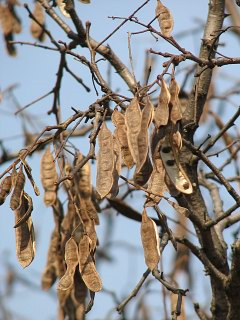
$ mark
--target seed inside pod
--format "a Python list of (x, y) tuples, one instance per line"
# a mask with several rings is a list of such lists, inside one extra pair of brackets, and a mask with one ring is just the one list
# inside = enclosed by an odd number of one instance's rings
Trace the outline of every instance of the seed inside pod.
[(167, 153), (171, 152), (171, 147), (164, 147), (161, 149), (163, 153)]
[(168, 166), (174, 166), (175, 162), (175, 160), (167, 160), (166, 163)]

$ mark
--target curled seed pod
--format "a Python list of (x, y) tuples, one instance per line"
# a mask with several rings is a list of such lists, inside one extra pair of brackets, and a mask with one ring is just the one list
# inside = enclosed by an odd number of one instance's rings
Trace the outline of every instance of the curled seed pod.
[(166, 185), (165, 182), (165, 171), (164, 167), (162, 163), (162, 160), (158, 158), (153, 160), (153, 171), (151, 175), (150, 180), (148, 184), (148, 190), (153, 193), (156, 194), (160, 195), (158, 196), (153, 196), (152, 194), (151, 198), (153, 198), (153, 201), (148, 202), (147, 205), (148, 206), (152, 206), (160, 202), (161, 198), (166, 191), (168, 190)]
[(129, 168), (133, 168), (134, 162), (131, 153), (129, 149), (127, 134), (127, 129), (125, 123), (125, 116), (116, 109), (115, 109), (112, 115), (112, 121), (116, 128), (115, 133), (121, 148), (121, 153), (124, 164)]
[(87, 199), (85, 200), (86, 206), (86, 210), (87, 208), (88, 215), (90, 218), (90, 219), (94, 220), (95, 224), (99, 225), (100, 222), (99, 221), (98, 213), (95, 207), (93, 201), (92, 203), (92, 199)]
[(8, 176), (4, 178), (1, 183), (0, 188), (0, 205), (2, 205), (5, 201), (5, 200), (11, 191), (12, 187), (12, 177), (10, 176)]
[(33, 204), (32, 199), (24, 190), (23, 195), (23, 196), (26, 200), (26, 206), (25, 206), (27, 210), (26, 211), (22, 216), (15, 224), (14, 228), (17, 228), (18, 227), (29, 219), (29, 217), (30, 217), (33, 210)]
[(172, 123), (176, 124), (176, 122), (182, 119), (181, 107), (180, 105), (179, 96), (180, 88), (178, 84), (175, 79), (176, 78), (172, 78), (171, 81), (170, 85), (169, 90), (171, 96), (170, 103), (171, 109), (170, 114), (170, 118), (172, 122)]
[(76, 269), (74, 277), (74, 286), (72, 291), (71, 292), (71, 298), (73, 303), (75, 307), (75, 315), (74, 319), (85, 319), (85, 304), (86, 298), (88, 294), (88, 290), (86, 286), (81, 277), (80, 272)]
[(98, 133), (99, 150), (97, 158), (97, 170), (96, 189), (101, 198), (104, 198), (110, 191), (112, 187), (113, 183), (113, 176), (114, 160), (113, 139), (111, 131), (107, 127), (105, 123), (103, 123), (100, 130), (99, 135)]
[(171, 136), (171, 142), (173, 146), (176, 150), (181, 150), (182, 148), (182, 137), (179, 131), (174, 132)]
[(22, 196), (25, 183), (25, 176), (22, 169), (22, 166), (21, 166), (16, 178), (15, 184), (13, 192), (11, 196), (10, 203), (10, 207), (13, 211), (14, 210), (18, 209), (21, 205)]
[(144, 208), (142, 215), (141, 232), (141, 236), (144, 252), (145, 260), (146, 264), (150, 270), (153, 270), (157, 265), (160, 259), (160, 244), (158, 231), (155, 222), (150, 218), (147, 215), (146, 209)]
[(33, 188), (36, 195), (39, 196), (40, 194), (40, 192), (32, 176), (32, 170), (28, 163), (27, 162), (24, 158), (24, 157), (21, 156), (21, 151), (19, 154), (20, 161), (21, 160), (24, 167), (24, 169), (31, 184)]
[(161, 91), (158, 100), (158, 104), (155, 110), (154, 115), (154, 123), (156, 127), (156, 128), (160, 128), (160, 126), (164, 126), (168, 124), (169, 116), (169, 104), (171, 96), (169, 92), (168, 88), (164, 79), (161, 79)]
[(84, 282), (90, 291), (97, 292), (101, 290), (102, 290), (102, 283), (99, 274), (97, 273), (93, 258), (91, 254), (90, 253), (91, 244), (91, 240), (87, 235), (83, 235), (83, 236), (80, 241), (79, 246), (79, 270), (81, 275)]
[(67, 268), (67, 269), (64, 275), (60, 280), (58, 286), (58, 290), (68, 290), (73, 287), (75, 270), (78, 264), (78, 247), (74, 239), (70, 238), (67, 242), (65, 246), (65, 260)]
[(80, 213), (84, 226), (86, 234), (88, 235), (91, 240), (91, 252), (95, 252), (96, 247), (97, 243), (97, 237), (96, 233), (94, 220), (90, 218), (89, 212), (87, 206), (88, 201), (84, 199), (81, 199), (80, 208)]
[(141, 129), (142, 112), (141, 111), (137, 97), (134, 97), (131, 102), (126, 111), (125, 115), (125, 119), (127, 130), (127, 136), (129, 148), (132, 156), (135, 163), (137, 163), (139, 155), (138, 146), (138, 135)]
[[(23, 268), (27, 267), (32, 261), (34, 259), (36, 247), (35, 249), (35, 242), (34, 229), (31, 217), (29, 217), (27, 221), (21, 224), (19, 227), (15, 229), (16, 245), (16, 251), (17, 257), (19, 262)], [(27, 210), (28, 203), (27, 202), (26, 198), (23, 196), (21, 207), (18, 209), (14, 211), (15, 215), (15, 222), (19, 221)]]
[(164, 36), (169, 37), (170, 37), (173, 29), (174, 23), (173, 17), (171, 13), (168, 8), (165, 7), (160, 0), (157, 0), (156, 13), (157, 18), (158, 16), (158, 20), (161, 31)]
[[(42, 27), (37, 23), (33, 20), (32, 20), (30, 28), (31, 33), (33, 37), (33, 38), (37, 39), (42, 42), (44, 39), (44, 32)], [(45, 15), (42, 7), (40, 3), (36, 2), (35, 1), (35, 5), (34, 9), (33, 14), (39, 23), (44, 26), (45, 20)]]
[(172, 183), (173, 183), (177, 190), (183, 193), (187, 194), (191, 194), (193, 191), (192, 185), (186, 174), (180, 164), (178, 160), (178, 157), (176, 151), (175, 153), (168, 140), (166, 140), (163, 144), (160, 151), (161, 157), (166, 171)]
[(57, 185), (54, 183), (57, 181), (58, 177), (57, 173), (53, 156), (50, 151), (50, 146), (45, 152), (41, 160), (41, 165), (40, 169), (41, 175), (41, 181), (45, 192), (44, 197), (44, 202), (46, 206), (50, 206), (54, 204), (56, 201), (56, 197)]
[[(71, 18), (70, 15), (66, 10), (66, 2), (63, 0), (57, 0), (57, 4), (59, 8), (59, 9), (63, 15), (67, 18)], [(72, 2), (73, 4), (73, 1)]]

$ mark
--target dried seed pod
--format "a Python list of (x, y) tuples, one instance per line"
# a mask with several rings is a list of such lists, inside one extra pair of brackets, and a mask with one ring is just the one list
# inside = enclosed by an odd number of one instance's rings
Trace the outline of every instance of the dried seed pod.
[[(90, 164), (88, 161), (79, 171), (79, 179), (78, 183), (79, 189), (81, 196), (82, 197), (86, 199), (89, 198), (91, 198), (92, 191), (91, 176), (91, 169)], [(79, 154), (76, 162), (76, 166), (83, 158), (83, 154)]]
[(81, 277), (80, 273), (78, 269), (76, 269), (74, 277), (74, 286), (72, 291), (71, 292), (71, 298), (73, 303), (75, 307), (75, 315), (74, 319), (85, 319), (85, 304), (86, 298), (88, 294), (88, 290), (86, 286)]
[[(15, 229), (16, 245), (16, 251), (17, 257), (19, 262), (23, 268), (27, 267), (32, 261), (34, 259), (35, 253), (35, 242), (34, 229), (31, 217), (29, 217), (27, 221), (22, 223), (19, 227)], [(27, 202), (26, 198), (22, 195), (21, 207), (18, 209), (14, 211), (15, 215), (15, 222), (19, 221), (27, 210), (28, 203)]]
[(170, 179), (178, 191), (179, 191), (186, 194), (191, 194), (193, 191), (192, 185), (186, 174), (180, 164), (178, 160), (178, 158), (177, 154), (176, 154), (167, 139), (165, 141), (162, 146), (160, 152), (163, 163), (166, 171)]
[(104, 198), (110, 191), (112, 187), (113, 183), (113, 176), (114, 160), (113, 139), (111, 131), (107, 127), (104, 122), (101, 127), (100, 131), (98, 135), (99, 146), (99, 150), (97, 158), (97, 170), (96, 189), (101, 198)]
[(161, 127), (159, 126), (164, 126), (168, 124), (169, 116), (169, 104), (171, 96), (166, 83), (163, 78), (162, 80), (161, 78), (161, 91), (158, 100), (158, 104), (155, 110), (154, 115), (154, 123), (157, 129)]
[(21, 151), (19, 154), (19, 157), (24, 167), (24, 169), (31, 184), (33, 188), (36, 195), (39, 196), (40, 194), (40, 192), (32, 176), (32, 170), (28, 163), (27, 162), (24, 158), (24, 157), (21, 156)]
[[(42, 27), (37, 23), (33, 20), (32, 20), (30, 28), (31, 33), (33, 37), (33, 38), (37, 39), (42, 42), (44, 39), (44, 32)], [(40, 3), (36, 2), (35, 1), (35, 5), (34, 9), (33, 14), (39, 23), (44, 26), (45, 22), (45, 16), (44, 11)]]
[(8, 176), (4, 178), (1, 183), (0, 188), (0, 205), (2, 205), (5, 201), (5, 200), (10, 193), (12, 188), (12, 177), (10, 176)]
[(148, 190), (153, 193), (160, 195), (154, 197), (152, 194), (151, 199), (152, 197), (154, 201), (152, 201), (147, 204), (148, 206), (152, 206), (160, 202), (161, 198), (162, 195), (163, 197), (164, 192), (168, 191), (167, 187), (165, 183), (165, 171), (164, 167), (160, 158), (156, 159), (154, 159), (153, 164), (153, 171), (151, 175), (150, 180), (148, 184)]
[(29, 217), (30, 217), (33, 210), (33, 204), (32, 199), (24, 190), (23, 195), (23, 196), (26, 200), (26, 206), (25, 206), (27, 210), (26, 211), (22, 216), (15, 224), (14, 228), (17, 228), (18, 227), (29, 219)]
[(115, 109), (112, 115), (112, 121), (116, 128), (115, 133), (121, 148), (121, 153), (124, 164), (129, 168), (133, 168), (134, 162), (131, 153), (129, 149), (127, 134), (127, 129), (125, 123), (125, 116), (116, 109)]
[(96, 233), (94, 220), (90, 217), (87, 205), (88, 203), (88, 201), (84, 199), (81, 199), (80, 206), (80, 213), (84, 226), (86, 234), (88, 235), (91, 240), (91, 252), (95, 252), (96, 247), (97, 243), (97, 237)]
[(172, 133), (171, 137), (169, 138), (171, 138), (171, 142), (173, 146), (176, 150), (181, 150), (182, 148), (182, 137), (179, 131), (175, 131), (177, 132)]
[(78, 264), (78, 247), (74, 239), (70, 238), (67, 242), (65, 246), (65, 260), (67, 268), (66, 272), (62, 278), (60, 280), (58, 286), (58, 290), (68, 290), (73, 287), (75, 270)]
[(58, 177), (57, 173), (53, 156), (50, 151), (50, 146), (45, 152), (41, 160), (41, 166), (40, 170), (41, 174), (41, 181), (45, 192), (44, 197), (44, 202), (46, 206), (50, 206), (54, 204), (56, 201), (56, 197), (57, 185), (54, 183), (57, 181)]
[(126, 111), (125, 115), (125, 119), (127, 130), (127, 136), (129, 148), (132, 156), (135, 163), (137, 163), (139, 155), (138, 146), (138, 135), (141, 129), (141, 125), (142, 115), (141, 111), (137, 97), (134, 97), (131, 102)]
[(14, 210), (18, 209), (21, 205), (22, 196), (25, 183), (25, 176), (22, 169), (22, 166), (21, 166), (16, 178), (16, 179), (13, 192), (11, 196), (10, 203), (10, 207), (13, 211)]
[(146, 264), (150, 270), (153, 270), (157, 265), (160, 259), (160, 244), (158, 231), (155, 222), (150, 218), (147, 215), (146, 209), (144, 208), (142, 215), (141, 233), (141, 237), (144, 251), (145, 260)]
[(93, 221), (94, 219), (95, 224), (99, 225), (100, 222), (99, 221), (98, 213), (95, 207), (93, 201), (92, 203), (92, 199), (86, 199), (85, 201), (86, 205), (87, 213), (88, 211), (88, 215)]
[(88, 289), (94, 292), (99, 292), (102, 288), (102, 283), (99, 275), (96, 270), (95, 264), (91, 254), (90, 253), (91, 244), (91, 240), (87, 235), (83, 235), (83, 236), (80, 241), (79, 246), (79, 270), (81, 274), (82, 278)]
[(178, 123), (176, 122), (182, 119), (182, 117), (181, 108), (179, 98), (180, 87), (179, 86), (175, 79), (176, 78), (172, 78), (170, 84), (169, 91), (171, 96), (170, 103), (171, 108), (170, 115), (171, 122), (175, 124)]
[(166, 37), (171, 37), (172, 29), (173, 31), (174, 22), (173, 17), (171, 13), (168, 8), (165, 7), (160, 0), (157, 0), (156, 13), (157, 18), (158, 16), (158, 21), (162, 34)]

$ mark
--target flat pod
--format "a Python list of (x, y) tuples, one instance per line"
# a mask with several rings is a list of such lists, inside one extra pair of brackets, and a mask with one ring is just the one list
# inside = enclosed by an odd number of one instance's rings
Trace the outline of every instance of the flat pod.
[(156, 14), (161, 31), (164, 36), (169, 37), (170, 37), (173, 29), (174, 23), (173, 17), (171, 13), (168, 8), (165, 7), (160, 0), (157, 0)]
[[(43, 28), (33, 20), (32, 20), (30, 28), (31, 33), (33, 37), (34, 38), (40, 40), (38, 41), (43, 41), (44, 37), (44, 35)], [(44, 25), (45, 21), (45, 15), (42, 7), (40, 3), (39, 2), (35, 2), (35, 6), (34, 9), (33, 14), (37, 20), (40, 24)]]
[(114, 109), (114, 110), (111, 117), (112, 123), (113, 123), (115, 127), (123, 125), (125, 125), (125, 116), (120, 112), (116, 109)]
[(134, 163), (133, 156), (132, 158), (131, 152), (129, 148), (127, 134), (127, 129), (125, 124), (123, 125), (117, 126), (116, 131), (115, 129), (117, 139), (118, 139), (121, 149), (121, 153), (123, 162), (129, 169), (133, 167)]
[(171, 108), (170, 115), (170, 119), (172, 123), (176, 124), (177, 122), (178, 121), (182, 119), (182, 116), (180, 103), (179, 96), (180, 88), (178, 84), (175, 79), (176, 78), (172, 78), (170, 84), (169, 90), (171, 97), (170, 102)]
[(145, 261), (147, 266), (151, 271), (155, 268), (156, 268), (158, 263), (160, 259), (160, 244), (158, 231), (155, 222), (150, 218), (147, 215), (147, 213), (145, 207), (142, 214), (141, 233), (141, 237), (144, 251)]
[(137, 163), (139, 155), (138, 146), (138, 135), (141, 129), (142, 112), (141, 111), (137, 97), (134, 97), (131, 102), (126, 111), (125, 115), (125, 119), (127, 130), (127, 136), (129, 148), (132, 156), (135, 163)]
[(110, 191), (112, 187), (113, 183), (113, 176), (114, 160), (113, 139), (111, 131), (109, 130), (104, 122), (101, 127), (99, 134), (98, 133), (99, 150), (97, 158), (97, 170), (96, 189), (102, 200)]
[[(67, 12), (65, 6), (66, 8), (66, 2), (63, 0), (58, 0), (56, 1), (59, 8), (59, 9), (63, 15), (67, 18), (71, 18), (70, 14)], [(74, 2), (73, 3), (74, 5)]]
[(22, 169), (22, 166), (21, 166), (19, 171), (17, 174), (15, 183), (14, 188), (10, 201), (10, 207), (12, 210), (16, 210), (17, 209), (21, 206), (21, 202), (23, 193), (23, 191), (25, 184), (25, 176)]
[(91, 240), (87, 235), (83, 235), (83, 236), (80, 241), (79, 246), (79, 270), (81, 275), (84, 282), (90, 291), (97, 292), (101, 290), (102, 290), (102, 282), (98, 273), (97, 273), (95, 265), (91, 253), (90, 255)]
[(26, 201), (26, 206), (25, 204), (26, 211), (22, 216), (16, 223), (14, 227), (15, 228), (19, 227), (22, 223), (26, 222), (29, 218), (30, 217), (33, 210), (33, 204), (32, 199), (24, 190), (23, 194), (23, 198), (24, 197)]
[(166, 82), (165, 83), (164, 79), (161, 79), (161, 91), (158, 99), (158, 103), (154, 113), (154, 123), (157, 129), (161, 127), (159, 126), (165, 126), (168, 124), (169, 116), (169, 104), (171, 96), (168, 89)]
[[(91, 174), (91, 167), (89, 161), (81, 168), (80, 167), (79, 173), (79, 177), (77, 177), (78, 181), (79, 190), (82, 197), (88, 199), (86, 198), (91, 198), (92, 193)], [(83, 158), (84, 158), (82, 154), (80, 152), (77, 158), (76, 165), (78, 165)]]
[(172, 183), (173, 183), (177, 190), (183, 193), (187, 194), (191, 194), (193, 191), (192, 185), (190, 181), (185, 173), (183, 169), (174, 155), (173, 150), (169, 143), (165, 142), (162, 146), (160, 152), (163, 163), (166, 171)]
[(2, 205), (5, 201), (5, 200), (11, 191), (12, 187), (12, 179), (11, 175), (6, 177), (2, 180), (0, 187), (0, 205)]
[(166, 192), (169, 190), (168, 189), (165, 183), (165, 170), (161, 159), (160, 158), (154, 159), (153, 160), (153, 171), (151, 175), (150, 180), (148, 184), (148, 190), (153, 193), (159, 195), (158, 197), (150, 196), (155, 200), (150, 203), (148, 203), (148, 206), (153, 205), (160, 202), (162, 195), (163, 197), (164, 192)]

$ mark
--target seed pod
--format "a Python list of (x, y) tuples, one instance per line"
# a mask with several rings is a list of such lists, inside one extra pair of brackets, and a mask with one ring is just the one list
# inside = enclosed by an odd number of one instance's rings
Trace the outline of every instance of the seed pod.
[[(67, 18), (71, 18), (70, 14), (67, 12), (65, 6), (66, 8), (66, 2), (63, 0), (58, 0), (56, 1), (59, 8), (59, 9), (63, 15)], [(73, 1), (72, 2), (73, 4)]]
[(121, 113), (116, 109), (115, 109), (112, 115), (112, 121), (116, 128), (115, 133), (121, 148), (121, 153), (124, 164), (129, 168), (133, 168), (134, 162), (131, 153), (129, 149), (127, 134), (127, 129), (125, 123), (125, 118), (123, 114)]
[[(16, 251), (17, 257), (19, 262), (23, 268), (27, 267), (32, 261), (34, 259), (36, 247), (35, 249), (35, 242), (34, 229), (31, 217), (29, 217), (27, 221), (21, 224), (19, 227), (15, 229), (16, 245)], [(28, 204), (26, 198), (22, 195), (21, 207), (18, 209), (14, 211), (15, 215), (15, 222), (17, 223), (18, 220), (22, 218), (23, 214), (27, 211), (27, 208)]]
[(178, 158), (177, 153), (174, 153), (173, 149), (167, 139), (165, 141), (162, 146), (160, 152), (163, 163), (166, 171), (170, 179), (178, 191), (179, 191), (186, 194), (191, 194), (193, 191), (192, 185), (190, 181), (185, 173), (178, 160)]
[(169, 104), (171, 96), (169, 92), (168, 88), (164, 79), (161, 79), (161, 91), (158, 100), (158, 104), (155, 110), (154, 115), (154, 123), (156, 127), (156, 128), (160, 128), (160, 126), (164, 126), (168, 124), (169, 114)]
[(40, 170), (41, 174), (41, 181), (45, 192), (44, 197), (44, 202), (46, 206), (50, 206), (54, 204), (56, 201), (56, 197), (57, 185), (54, 183), (57, 181), (58, 177), (57, 173), (53, 156), (50, 151), (50, 146), (45, 152), (41, 160), (41, 166)]
[(156, 194), (160, 195), (158, 196), (153, 196), (152, 194), (151, 199), (152, 197), (154, 201), (149, 201), (151, 202), (147, 203), (148, 206), (152, 206), (160, 202), (161, 198), (165, 192), (168, 190), (166, 185), (165, 182), (165, 171), (164, 167), (162, 163), (162, 160), (158, 158), (159, 159), (154, 159), (153, 163), (153, 171), (151, 175), (150, 180), (148, 184), (148, 190), (153, 193)]
[(113, 176), (114, 160), (113, 139), (111, 131), (107, 127), (105, 123), (103, 123), (98, 136), (99, 146), (99, 150), (97, 158), (97, 170), (96, 189), (102, 200), (110, 191), (112, 187), (113, 183)]
[(138, 146), (138, 135), (141, 129), (141, 125), (142, 115), (141, 111), (137, 97), (134, 97), (131, 102), (126, 111), (125, 115), (125, 119), (127, 130), (127, 136), (129, 148), (132, 156), (135, 163), (137, 163), (139, 155)]
[(90, 4), (91, 0), (79, 0), (80, 2), (86, 4)]
[(2, 205), (5, 201), (5, 200), (10, 193), (12, 188), (12, 177), (10, 176), (8, 176), (4, 178), (1, 183), (0, 188), (0, 205)]
[(93, 202), (92, 203), (92, 199), (86, 199), (85, 201), (86, 207), (88, 214), (88, 215), (90, 218), (90, 219), (94, 220), (95, 224), (98, 225), (100, 224), (99, 219), (98, 214)]
[(155, 222), (150, 218), (147, 215), (146, 209), (144, 208), (142, 215), (141, 233), (141, 237), (144, 251), (145, 260), (146, 264), (151, 271), (156, 267), (160, 259), (160, 244), (158, 231)]
[(182, 148), (182, 137), (179, 131), (177, 131), (173, 133), (172, 134), (170, 138), (171, 138), (171, 143), (176, 150), (181, 150)]
[(91, 254), (90, 253), (91, 241), (89, 237), (87, 235), (83, 235), (83, 236), (80, 241), (79, 246), (79, 270), (81, 274), (82, 278), (88, 289), (94, 292), (99, 292), (102, 288), (102, 283), (99, 275), (96, 270), (94, 262)]
[(171, 13), (168, 8), (167, 8), (162, 4), (160, 0), (157, 0), (156, 15), (158, 17), (158, 21), (162, 34), (166, 37), (171, 37), (172, 29), (173, 31), (174, 22), (173, 17)]
[(25, 183), (25, 176), (22, 169), (22, 166), (21, 166), (16, 178), (14, 189), (10, 200), (10, 207), (13, 211), (14, 210), (18, 209), (21, 205), (22, 196)]
[(172, 122), (172, 123), (176, 124), (176, 122), (182, 119), (181, 106), (180, 107), (179, 94), (180, 88), (178, 84), (175, 79), (176, 78), (172, 78), (171, 81), (170, 85), (169, 90), (171, 96), (170, 103), (171, 109), (170, 114), (170, 118)]
[[(42, 27), (37, 23), (33, 20), (32, 20), (30, 28), (30, 31), (33, 37), (33, 38), (37, 39), (42, 42), (44, 39), (44, 32)], [(35, 1), (35, 5), (34, 9), (33, 14), (39, 23), (44, 26), (45, 22), (45, 16), (44, 11), (40, 3), (36, 2)]]
[(33, 210), (33, 204), (32, 199), (24, 190), (23, 195), (23, 196), (26, 200), (26, 206), (25, 206), (27, 210), (26, 211), (22, 216), (16, 223), (14, 227), (15, 228), (19, 227), (22, 224), (28, 220), (31, 215), (31, 214)]
[[(91, 198), (92, 191), (91, 176), (91, 169), (90, 164), (88, 161), (81, 169), (80, 167), (79, 175), (79, 179), (78, 183), (79, 189), (81, 196), (82, 197), (86, 199), (89, 198)], [(76, 166), (83, 158), (83, 154), (79, 154), (76, 162)]]
[(67, 267), (66, 273), (64, 275), (60, 280), (58, 286), (58, 290), (68, 290), (73, 287), (74, 281), (74, 276), (75, 270), (78, 264), (78, 247), (74, 239), (70, 238), (67, 242), (65, 246), (65, 260)]
[(32, 176), (32, 170), (28, 163), (27, 162), (21, 155), (21, 153), (19, 153), (19, 157), (24, 167), (24, 169), (31, 184), (33, 188), (36, 195), (39, 196), (40, 194), (40, 192)]

